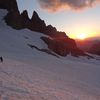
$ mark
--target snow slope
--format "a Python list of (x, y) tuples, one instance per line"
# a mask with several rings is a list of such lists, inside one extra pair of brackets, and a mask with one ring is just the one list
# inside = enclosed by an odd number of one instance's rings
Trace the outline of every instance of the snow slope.
[(84, 57), (76, 58), (70, 56), (66, 57), (60, 57), (58, 58), (54, 56), (48, 54), (44, 52), (39, 51), (35, 49), (30, 48), (27, 44), (31, 44), (36, 46), (41, 49), (47, 49), (47, 45), (40, 39), (40, 37), (45, 35), (43, 35), (39, 33), (30, 31), (26, 29), (22, 30), (15, 30), (8, 26), (4, 23), (3, 17), (8, 12), (4, 10), (0, 10), (0, 56), (3, 56), (4, 60), (4, 62), (0, 64), (0, 100), (100, 100), (100, 61), (93, 59), (88, 59)]

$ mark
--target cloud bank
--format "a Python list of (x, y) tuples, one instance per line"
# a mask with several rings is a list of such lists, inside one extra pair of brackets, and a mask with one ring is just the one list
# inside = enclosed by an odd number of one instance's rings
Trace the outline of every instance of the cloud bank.
[(43, 7), (43, 9), (51, 12), (55, 12), (61, 10), (67, 9), (80, 10), (86, 8), (92, 7), (96, 5), (96, 4), (100, 4), (100, 0), (38, 0), (39, 3), (42, 9)]

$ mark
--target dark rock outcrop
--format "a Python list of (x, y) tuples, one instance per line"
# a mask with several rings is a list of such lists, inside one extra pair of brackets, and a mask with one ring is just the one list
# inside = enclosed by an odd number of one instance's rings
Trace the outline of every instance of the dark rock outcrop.
[[(57, 29), (51, 25), (46, 26), (45, 21), (44, 20), (40, 20), (42, 19), (38, 16), (37, 12), (34, 11), (33, 14), (32, 18), (31, 18), (29, 23), (28, 26), (29, 29), (34, 31), (41, 32), (54, 38), (58, 38), (61, 37), (59, 38), (63, 37), (67, 37), (65, 32), (61, 32), (57, 31)], [(27, 28), (27, 27), (26, 26), (26, 28)]]
[(14, 11), (18, 11), (18, 8), (16, 0), (0, 0), (0, 8), (2, 9), (6, 9), (10, 12)]
[(66, 55), (71, 54), (73, 56), (85, 56), (85, 54), (82, 50), (78, 49), (76, 44), (74, 40), (69, 38), (60, 38), (58, 39), (54, 38), (56, 39), (52, 39), (45, 37), (41, 37), (42, 40), (47, 44), (49, 49), (62, 56), (68, 56)]
[(15, 11), (10, 11), (12, 12), (8, 12), (8, 13), (5, 17), (5, 21), (7, 24), (8, 25), (16, 29), (21, 29), (22, 25), (21, 26), (20, 16), (19, 12)]
[(27, 44), (30, 48), (35, 49), (39, 51), (44, 52), (50, 55), (52, 55), (58, 58), (60, 57), (51, 51), (47, 49), (41, 49), (36, 46), (31, 44)]
[(5, 20), (7, 24), (14, 28), (19, 28), (21, 26), (20, 21), (20, 15), (17, 4), (16, 0), (0, 0), (0, 7), (1, 9), (5, 9), (8, 10), (8, 14), (5, 16)]
[(57, 29), (51, 25), (48, 25), (45, 29), (45, 31), (44, 32), (48, 35), (54, 38), (60, 38), (63, 37), (61, 38), (67, 37), (66, 33), (65, 32), (61, 32), (57, 31)]
[(32, 18), (30, 20), (28, 28), (33, 31), (42, 32), (43, 33), (46, 27), (46, 25), (44, 21), (40, 19), (40, 18), (37, 13), (37, 12), (34, 11), (33, 14)]
[(30, 19), (29, 19), (27, 10), (25, 10), (21, 13), (20, 18), (20, 20), (21, 28), (25, 28), (29, 26)]

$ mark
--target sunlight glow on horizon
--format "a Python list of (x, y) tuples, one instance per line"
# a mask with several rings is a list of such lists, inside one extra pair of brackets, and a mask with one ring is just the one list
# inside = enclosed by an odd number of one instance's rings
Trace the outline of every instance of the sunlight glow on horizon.
[[(66, 29), (66, 33), (70, 38), (76, 39), (80, 39), (83, 40), (81, 39), (91, 38), (95, 37), (94, 38), (96, 37), (100, 37), (100, 33), (99, 29), (98, 31), (99, 27), (98, 28), (94, 21), (83, 21), (85, 20), (77, 22), (76, 26), (75, 24), (73, 25), (72, 25), (71, 29), (67, 30)], [(68, 33), (69, 31), (69, 34), (67, 34)]]
[(89, 38), (98, 37), (95, 32), (91, 33), (93, 32), (90, 33), (84, 32), (80, 32), (78, 33), (68, 34), (70, 35), (67, 34), (70, 38), (83, 40)]
[(87, 38), (87, 34), (83, 33), (79, 33), (81, 34), (77, 35), (77, 38), (81, 40), (83, 40)]

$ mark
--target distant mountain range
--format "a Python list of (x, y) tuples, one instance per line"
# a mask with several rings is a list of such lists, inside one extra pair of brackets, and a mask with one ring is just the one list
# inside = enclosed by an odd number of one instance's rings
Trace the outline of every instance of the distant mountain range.
[(81, 40), (76, 40), (77, 46), (82, 50), (85, 52), (92, 53), (93, 54), (100, 55), (100, 39), (87, 39), (89, 40), (79, 41)]

